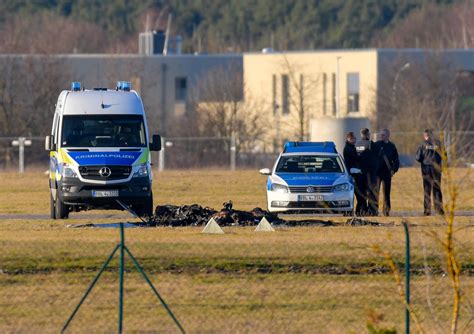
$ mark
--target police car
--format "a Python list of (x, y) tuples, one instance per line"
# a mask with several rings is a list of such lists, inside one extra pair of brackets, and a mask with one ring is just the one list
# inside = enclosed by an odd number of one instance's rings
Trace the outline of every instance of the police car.
[(267, 202), (269, 211), (279, 213), (334, 213), (351, 214), (353, 210), (354, 198), (354, 187), (352, 178), (346, 168), (343, 159), (337, 152), (334, 142), (286, 142), (283, 151), (279, 156), (272, 170), (267, 168), (260, 170), (261, 174), (268, 175), (267, 184)]
[(66, 219), (70, 212), (97, 208), (106, 209), (122, 209), (117, 199), (131, 207), (139, 216), (151, 215), (153, 211), (152, 176), (150, 158), (150, 151), (161, 149), (161, 139), (159, 135), (154, 135), (152, 141), (148, 141), (148, 132), (146, 118), (141, 98), (132, 88), (129, 82), (119, 81), (116, 89), (96, 88), (89, 90), (82, 89), (79, 82), (72, 83), (71, 90), (62, 91), (57, 102), (51, 132), (45, 139), (45, 149), (50, 152), (49, 184), (50, 188), (51, 219)]

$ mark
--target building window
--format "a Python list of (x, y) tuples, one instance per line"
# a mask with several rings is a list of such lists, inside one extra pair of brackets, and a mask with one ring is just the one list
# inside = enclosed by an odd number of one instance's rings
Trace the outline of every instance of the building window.
[(322, 73), (322, 89), (323, 93), (322, 108), (323, 115), (326, 115), (327, 111), (326, 103), (327, 97), (327, 77), (326, 73)]
[(175, 80), (175, 101), (178, 102), (185, 102), (187, 98), (187, 78), (185, 77), (177, 77)]
[(281, 105), (282, 110), (282, 114), (289, 114), (289, 79), (288, 75), (284, 74), (281, 76), (282, 84), (282, 107)]
[(272, 77), (272, 105), (273, 115), (276, 115), (278, 106), (276, 98), (277, 91), (276, 88), (277, 83), (276, 81), (277, 79), (275, 74), (273, 74)]
[(332, 104), (332, 113), (335, 117), (337, 110), (336, 91), (336, 74), (334, 73), (332, 73), (332, 88), (331, 92), (332, 94), (331, 98)]
[(347, 76), (347, 87), (348, 91), (347, 110), (349, 112), (358, 112), (360, 111), (359, 106), (359, 98), (360, 90), (359, 77), (359, 73), (348, 73)]

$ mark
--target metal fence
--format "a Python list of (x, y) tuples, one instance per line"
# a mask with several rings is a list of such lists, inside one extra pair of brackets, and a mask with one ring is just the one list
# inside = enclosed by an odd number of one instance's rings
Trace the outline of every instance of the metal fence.
[[(126, 332), (146, 332), (233, 333), (237, 332), (284, 333), (403, 332), (406, 325), (405, 235), (402, 226), (350, 227), (346, 226), (291, 228), (278, 226), (275, 232), (254, 232), (252, 228), (224, 227), (225, 235), (202, 235), (199, 228), (178, 229), (148, 228), (126, 229), (124, 254), (120, 255), (119, 230), (112, 228), (42, 228), (26, 233), (2, 226), (1, 246), (0, 303), (1, 315), (0, 332), (56, 332), (112, 332), (121, 329)], [(451, 281), (447, 272), (443, 249), (434, 238), (428, 236), (432, 228), (411, 225), (411, 317), (411, 328), (417, 333), (421, 327), (426, 333), (450, 333), (453, 295)], [(462, 299), (458, 328), (460, 333), (472, 333), (472, 301), (474, 285), (472, 267), (462, 271)], [(376, 250), (375, 246), (390, 254), (400, 275), (398, 282), (387, 259)], [(458, 255), (472, 266), (472, 253), (462, 247)]]
[[(232, 142), (231, 138), (203, 137), (171, 137), (163, 139), (163, 150), (159, 153), (152, 153), (152, 160), (157, 169), (161, 171), (167, 169), (218, 168), (222, 169), (249, 168), (259, 168), (272, 166), (279, 152), (274, 152), (262, 149), (273, 145), (261, 141), (255, 142), (252, 149), (240, 149)], [(22, 165), (27, 169), (48, 169), (49, 156), (44, 150), (44, 137), (26, 137), (0, 137), (0, 170), (22, 170)], [(464, 166), (474, 164), (474, 132), (444, 132), (443, 137), (451, 161)], [(414, 155), (418, 146), (422, 140), (422, 132), (394, 132), (391, 139), (396, 144), (404, 166), (410, 166), (415, 164)], [(20, 138), (24, 138), (29, 145), (24, 147), (23, 151), (18, 145), (14, 146), (11, 144), (21, 142)], [(21, 163), (23, 155), (25, 163)]]
[[(229, 137), (170, 137), (163, 139), (162, 150), (158, 153), (152, 152), (152, 164), (160, 171), (167, 169), (217, 168), (218, 169), (229, 169), (270, 166), (277, 157), (277, 153), (269, 153), (253, 150), (239, 150)], [(49, 162), (49, 155), (44, 149), (44, 137), (0, 137), (0, 171), (29, 170), (47, 170)], [(18, 146), (19, 142), (26, 143), (22, 148)], [(18, 142), (16, 146), (12, 145)]]

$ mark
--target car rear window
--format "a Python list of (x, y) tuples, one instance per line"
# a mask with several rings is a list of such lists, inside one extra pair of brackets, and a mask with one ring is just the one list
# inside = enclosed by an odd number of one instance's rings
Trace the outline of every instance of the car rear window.
[(327, 156), (305, 155), (299, 155), (297, 156), (282, 156), (279, 161), (276, 169), (276, 173), (342, 173), (343, 169), (342, 164), (338, 156)]

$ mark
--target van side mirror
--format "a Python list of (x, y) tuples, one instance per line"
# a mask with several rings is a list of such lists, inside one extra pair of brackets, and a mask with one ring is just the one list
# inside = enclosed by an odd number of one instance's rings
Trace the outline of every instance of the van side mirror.
[(45, 137), (45, 150), (48, 151), (54, 151), (55, 149), (54, 141), (54, 137), (53, 135), (49, 135)]
[(259, 169), (260, 174), (265, 175), (271, 175), (271, 172), (269, 168), (264, 168), (260, 170)]
[(160, 135), (154, 135), (153, 134), (151, 143), (149, 145), (149, 149), (152, 151), (160, 151), (162, 148), (162, 140)]

